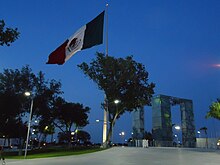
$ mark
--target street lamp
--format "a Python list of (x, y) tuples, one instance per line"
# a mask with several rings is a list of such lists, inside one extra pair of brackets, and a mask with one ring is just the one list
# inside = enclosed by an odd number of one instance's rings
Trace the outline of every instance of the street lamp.
[(176, 130), (180, 130), (181, 128), (181, 127), (177, 125), (174, 127)]
[(119, 102), (120, 104), (120, 100), (116, 99), (115, 101), (114, 99), (114, 103), (117, 105)]
[[(114, 101), (114, 102), (116, 106), (116, 111), (118, 111), (118, 105), (120, 102), (121, 101), (117, 99), (115, 100)], [(112, 143), (113, 145), (114, 133), (114, 125), (112, 125)]]
[[(25, 153), (24, 158), (26, 158), (27, 154), (28, 143), (29, 139), (30, 128), (31, 124), (31, 120), (33, 107), (33, 98), (31, 98), (30, 115), (29, 113), (28, 129), (27, 133), (26, 142)], [(25, 94), (24, 92), (25, 96), (29, 97), (30, 95), (31, 97), (31, 93), (29, 92), (25, 92)]]
[[(178, 131), (182, 128), (178, 125), (177, 124), (174, 128)], [(180, 144), (180, 142), (178, 138), (178, 136), (179, 135), (174, 136), (177, 137), (177, 143)], [(178, 134), (178, 132), (176, 133)]]
[(124, 142), (124, 137), (125, 133), (123, 130), (122, 132), (118, 134), (121, 136), (122, 140), (122, 146)]
[(197, 131), (199, 139), (200, 137), (200, 133), (202, 132), (198, 131)]

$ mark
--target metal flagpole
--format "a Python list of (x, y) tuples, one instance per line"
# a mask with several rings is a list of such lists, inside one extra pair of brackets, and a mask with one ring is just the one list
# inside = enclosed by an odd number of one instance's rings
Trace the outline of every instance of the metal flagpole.
[(108, 2), (106, 5), (106, 16), (105, 14), (106, 20), (106, 35), (105, 33), (106, 37), (105, 40), (106, 38), (106, 57), (108, 57)]
[[(105, 93), (105, 101), (104, 112), (103, 127), (103, 147), (106, 148), (108, 144), (107, 143), (107, 138), (108, 122), (108, 101)], [(105, 18), (106, 25), (105, 23), (106, 27), (105, 25), (106, 31), (105, 35), (106, 43), (106, 51), (105, 53), (107, 58), (108, 56), (108, 2), (106, 5), (106, 10), (105, 14), (106, 20)]]

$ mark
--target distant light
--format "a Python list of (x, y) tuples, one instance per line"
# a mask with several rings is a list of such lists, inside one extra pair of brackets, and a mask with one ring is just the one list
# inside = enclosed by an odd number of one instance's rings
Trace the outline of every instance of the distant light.
[(196, 132), (199, 134), (202, 132), (198, 131)]
[(125, 134), (125, 132), (121, 132), (121, 135), (124, 136)]
[(49, 129), (48, 128), (48, 126), (45, 126), (45, 130)]
[(96, 119), (96, 122), (100, 122), (100, 120)]
[(113, 103), (117, 104), (121, 101), (117, 99), (113, 101), (115, 102)]
[(131, 132), (132, 135), (135, 133)]
[(71, 135), (74, 135), (75, 133), (76, 132), (71, 132)]
[(180, 130), (180, 126), (176, 125), (178, 126), (175, 126), (176, 131), (177, 130)]
[(25, 96), (30, 96), (32, 94), (29, 92), (25, 92), (25, 94), (24, 92)]
[(174, 136), (177, 137), (176, 133)]

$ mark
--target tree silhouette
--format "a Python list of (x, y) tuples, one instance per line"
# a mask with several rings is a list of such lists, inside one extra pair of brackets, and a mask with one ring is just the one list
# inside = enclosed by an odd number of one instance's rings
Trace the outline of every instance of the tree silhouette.
[[(110, 128), (107, 137), (107, 141), (109, 141), (112, 133), (113, 128), (117, 119), (123, 114), (127, 111), (130, 112), (138, 108), (142, 107), (146, 105), (150, 105), (151, 98), (154, 93), (154, 89), (155, 85), (154, 83), (148, 83), (148, 73), (145, 69), (145, 66), (138, 62), (134, 61), (132, 55), (125, 58), (116, 58), (109, 56), (105, 56), (101, 53), (97, 53), (96, 59), (91, 62), (90, 65), (85, 62), (77, 66), (84, 72), (84, 74), (96, 83), (99, 89), (104, 91), (107, 99), (106, 104), (105, 102), (104, 107), (108, 107), (109, 113)], [(116, 106), (113, 101), (117, 99), (121, 102)]]
[(209, 108), (209, 109), (211, 111), (207, 112), (206, 118), (212, 117), (216, 119), (220, 120), (220, 99), (217, 99), (217, 101), (212, 103)]
[[(85, 107), (81, 104), (79, 103), (75, 103), (67, 102), (61, 98), (58, 98), (56, 101), (54, 108), (54, 114), (53, 112), (54, 118), (54, 125), (60, 129), (65, 135), (65, 137), (68, 137), (68, 141), (70, 145), (71, 139), (71, 132), (76, 132), (76, 131), (79, 127), (83, 127), (87, 125), (88, 123), (88, 114), (90, 109), (89, 107)], [(63, 135), (62, 133), (62, 137), (64, 137)]]
[(10, 43), (13, 43), (17, 38), (18, 40), (18, 38), (20, 34), (17, 30), (19, 29), (15, 28), (16, 29), (5, 27), (5, 24), (4, 20), (0, 20), (0, 46), (5, 46), (3, 45), (10, 46)]

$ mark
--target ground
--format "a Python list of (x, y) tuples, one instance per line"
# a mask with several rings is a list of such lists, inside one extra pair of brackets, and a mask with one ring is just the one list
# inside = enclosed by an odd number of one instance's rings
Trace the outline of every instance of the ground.
[(220, 165), (220, 150), (195, 149), (177, 148), (145, 148), (123, 147), (115, 147), (110, 149), (98, 152), (87, 154), (82, 155), (68, 156), (52, 158), (48, 158), (24, 160), (6, 160), (7, 165), (14, 165), (12, 164), (21, 165), (58, 165), (62, 164), (69, 165), (101, 165), (141, 165), (183, 165)]

